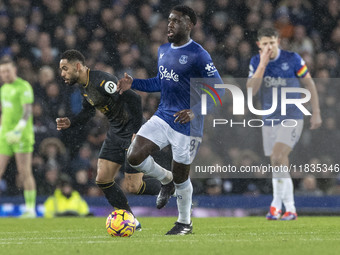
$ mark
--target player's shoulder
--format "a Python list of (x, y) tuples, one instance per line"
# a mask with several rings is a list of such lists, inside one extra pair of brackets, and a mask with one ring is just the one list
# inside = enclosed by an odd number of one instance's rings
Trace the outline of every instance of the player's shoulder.
[(206, 54), (210, 56), (210, 55), (206, 49), (204, 49), (204, 47), (200, 44), (193, 40), (192, 41), (189, 45), (188, 45), (192, 52), (194, 52), (198, 54), (198, 55), (201, 54)]
[(19, 77), (18, 77), (16, 81), (15, 82), (20, 86), (27, 89), (32, 89), (32, 88), (31, 84), (27, 81)]
[(89, 80), (93, 83), (97, 84), (98, 83), (103, 83), (108, 81), (112, 81), (116, 83), (118, 82), (118, 78), (114, 75), (103, 71), (97, 70), (90, 70), (89, 75)]
[(288, 59), (301, 59), (301, 57), (298, 53), (291, 51), (285, 50), (281, 50), (281, 52), (280, 53), (283, 58)]

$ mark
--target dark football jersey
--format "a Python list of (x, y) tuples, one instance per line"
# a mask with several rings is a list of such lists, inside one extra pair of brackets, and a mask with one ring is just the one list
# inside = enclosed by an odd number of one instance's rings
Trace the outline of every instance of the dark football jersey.
[(129, 136), (133, 133), (137, 133), (142, 124), (143, 117), (142, 114), (142, 109), (140, 96), (130, 89), (121, 95), (117, 92), (117, 86), (118, 80), (116, 76), (102, 71), (92, 71), (88, 70), (88, 80), (86, 84), (78, 86), (84, 98), (82, 111), (75, 118), (71, 120), (72, 126), (77, 125), (81, 125), (88, 121), (94, 114), (94, 108), (95, 108), (102, 112), (108, 119), (110, 123), (110, 131), (122, 136)]

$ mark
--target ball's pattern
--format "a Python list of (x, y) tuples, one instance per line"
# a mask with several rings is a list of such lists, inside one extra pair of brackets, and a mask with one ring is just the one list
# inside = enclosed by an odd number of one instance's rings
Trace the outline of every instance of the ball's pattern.
[(130, 237), (134, 232), (136, 228), (136, 224), (134, 216), (129, 212), (125, 210), (121, 209), (120, 209), (113, 211), (107, 218), (106, 223), (106, 227), (107, 231), (111, 236), (116, 237)]

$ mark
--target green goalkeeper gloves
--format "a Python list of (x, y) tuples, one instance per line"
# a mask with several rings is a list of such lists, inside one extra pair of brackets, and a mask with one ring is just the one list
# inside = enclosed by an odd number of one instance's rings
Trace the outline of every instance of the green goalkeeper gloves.
[(15, 144), (19, 143), (22, 136), (22, 132), (26, 126), (27, 122), (26, 120), (20, 120), (18, 124), (16, 126), (12, 131), (7, 132), (6, 137), (8, 143), (11, 144)]

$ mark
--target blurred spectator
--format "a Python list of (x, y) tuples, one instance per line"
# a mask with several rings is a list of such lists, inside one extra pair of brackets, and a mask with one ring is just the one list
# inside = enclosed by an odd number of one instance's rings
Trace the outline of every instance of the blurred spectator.
[(52, 166), (56, 168), (61, 168), (61, 169), (66, 167), (67, 158), (66, 157), (66, 149), (63, 143), (57, 138), (45, 138), (41, 143), (39, 147), (39, 153), (43, 158), (45, 162), (46, 165), (48, 165)]
[(294, 34), (292, 40), (291, 47), (291, 51), (293, 51), (298, 53), (301, 55), (304, 53), (308, 53), (312, 55), (313, 55), (314, 51), (312, 40), (308, 37), (306, 35), (306, 29), (304, 26), (300, 25), (294, 27)]
[(44, 217), (49, 218), (67, 216), (89, 216), (89, 208), (86, 202), (80, 195), (77, 191), (73, 190), (71, 178), (67, 174), (62, 174), (59, 178), (58, 185), (53, 195), (46, 200), (44, 204)]
[(312, 175), (308, 175), (304, 177), (301, 183), (301, 185), (299, 189), (295, 191), (295, 194), (298, 196), (322, 196), (323, 194), (323, 193), (317, 186), (317, 182), (316, 178)]
[(207, 179), (205, 182), (205, 194), (213, 196), (220, 195), (222, 194), (222, 180), (219, 178), (210, 178), (212, 179)]
[(58, 137), (58, 132), (56, 128), (56, 122), (53, 120), (51, 118), (46, 112), (44, 108), (42, 103), (37, 100), (36, 100), (32, 107), (33, 116), (35, 139), (34, 150), (37, 152), (41, 142), (46, 138), (51, 137)]

